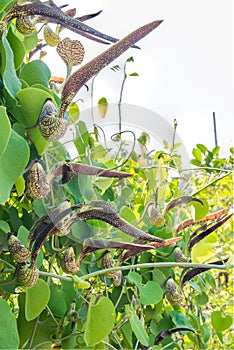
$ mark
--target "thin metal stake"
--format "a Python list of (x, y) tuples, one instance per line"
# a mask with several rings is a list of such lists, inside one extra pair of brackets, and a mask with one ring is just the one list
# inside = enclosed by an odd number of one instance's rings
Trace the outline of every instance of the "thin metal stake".
[(218, 146), (217, 135), (216, 121), (215, 112), (213, 112), (213, 118), (214, 132), (215, 143), (215, 147), (217, 147)]

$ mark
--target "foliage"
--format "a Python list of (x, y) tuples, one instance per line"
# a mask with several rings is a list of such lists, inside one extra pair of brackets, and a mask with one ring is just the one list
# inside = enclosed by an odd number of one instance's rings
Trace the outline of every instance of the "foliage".
[[(118, 50), (107, 51), (70, 77), (71, 67), (67, 64), (68, 74), (62, 88), (41, 59), (31, 60), (46, 44), (39, 41), (40, 36), (33, 26), (31, 34), (19, 32), (19, 22), (8, 15), (16, 1), (6, 0), (0, 5), (1, 33), (0, 56), (1, 61), (0, 76), (0, 172), (1, 176), (0, 189), (0, 312), (0, 348), (24, 348), (50, 349), (54, 347), (66, 349), (126, 349), (231, 348), (232, 285), (230, 276), (232, 247), (230, 243), (232, 236), (229, 209), (232, 205), (232, 183), (233, 147), (228, 159), (218, 158), (219, 147), (211, 151), (199, 143), (193, 151), (193, 169), (184, 170), (178, 151), (178, 146), (164, 141), (164, 147), (148, 155), (147, 148), (148, 135), (144, 133), (134, 142), (140, 146), (140, 154), (134, 150), (126, 159), (126, 144), (121, 133), (121, 105), (123, 89), (126, 78), (126, 63), (135, 61), (130, 57), (125, 63), (119, 106), (119, 133), (115, 139), (118, 150), (115, 157), (101, 141), (98, 126), (94, 125), (94, 131), (87, 130), (85, 123), (79, 120), (79, 106), (73, 102), (57, 116), (56, 112), (61, 106), (61, 101), (68, 105), (78, 90), (91, 76), (87, 69), (96, 63), (99, 70), (112, 61), (124, 50), (140, 39), (138, 32), (117, 44)], [(72, 143), (78, 156), (73, 161), (64, 142), (58, 140), (50, 142), (42, 136), (44, 116), (58, 125), (64, 117), (71, 116), (70, 125), (75, 125), (76, 136)], [(103, 97), (97, 102), (103, 119), (108, 108), (107, 98)], [(85, 78), (77, 87), (74, 83), (78, 76)], [(53, 104), (55, 115), (44, 107)], [(62, 31), (61, 23), (57, 23), (56, 35)], [(69, 29), (78, 31), (70, 19)], [(3, 25), (6, 18), (10, 18), (7, 29)], [(41, 16), (35, 16), (34, 21), (40, 22)], [(114, 70), (122, 70), (117, 64)], [(135, 72), (128, 76), (138, 76)]]

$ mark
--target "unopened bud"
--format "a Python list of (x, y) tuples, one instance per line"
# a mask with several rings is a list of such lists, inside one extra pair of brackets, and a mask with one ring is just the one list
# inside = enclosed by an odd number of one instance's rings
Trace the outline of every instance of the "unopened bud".
[(19, 32), (24, 35), (29, 35), (35, 30), (35, 26), (32, 22), (28, 16), (24, 17), (18, 17), (16, 20), (16, 27)]
[(13, 235), (11, 235), (8, 241), (8, 247), (9, 251), (15, 260), (19, 263), (25, 262), (29, 256), (30, 255), (30, 251), (22, 244), (18, 238)]
[(45, 42), (50, 46), (55, 47), (53, 46), (57, 46), (60, 40), (59, 35), (54, 32), (53, 31), (49, 25), (45, 25), (44, 28), (43, 33)]
[(79, 268), (76, 263), (76, 258), (74, 252), (73, 247), (68, 247), (70, 248), (66, 249), (62, 256), (60, 260), (61, 267), (64, 272), (68, 274), (75, 274), (79, 269)]
[(157, 227), (163, 226), (165, 223), (165, 219), (163, 215), (161, 213), (159, 208), (153, 205), (151, 205), (148, 209), (148, 214), (151, 224)]
[(41, 199), (47, 196), (47, 195), (50, 191), (50, 187), (47, 181), (46, 175), (44, 170), (42, 166), (39, 162), (36, 162), (31, 168), (29, 171), (28, 177), (26, 183), (26, 190), (28, 195), (33, 198), (37, 199)]
[(169, 302), (174, 305), (175, 304), (179, 304), (181, 302), (182, 298), (182, 294), (179, 293), (175, 284), (174, 280), (171, 278), (170, 277), (167, 281), (166, 286), (166, 296)]
[(71, 40), (70, 38), (66, 38), (59, 42), (59, 43), (57, 47), (57, 51), (59, 55), (67, 65), (71, 66), (75, 66), (81, 64), (84, 58), (84, 55), (85, 51), (83, 45), (77, 40)]
[(180, 248), (178, 247), (176, 247), (174, 251), (174, 258), (176, 262), (188, 262), (189, 260), (182, 252)]
[(22, 285), (28, 287), (33, 287), (36, 283), (38, 279), (39, 275), (39, 270), (35, 267), (37, 266), (32, 266), (28, 264), (24, 263), (20, 264), (18, 264), (16, 270), (17, 279), (21, 286)]

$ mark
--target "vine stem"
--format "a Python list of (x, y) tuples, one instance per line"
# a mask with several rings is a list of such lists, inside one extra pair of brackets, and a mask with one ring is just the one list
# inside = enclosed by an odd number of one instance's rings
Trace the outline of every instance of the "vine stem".
[[(161, 268), (165, 267), (166, 268), (170, 267), (189, 268), (205, 268), (221, 270), (225, 270), (229, 268), (234, 268), (234, 264), (232, 264), (227, 267), (227, 265), (206, 264), (194, 263), (190, 263), (184, 262), (186, 263), (172, 262), (165, 262), (163, 263), (148, 263), (122, 266), (118, 266), (93, 272), (84, 276), (80, 277), (81, 279), (86, 280), (92, 277), (107, 273), (108, 272), (120, 270), (140, 269), (147, 268)], [(53, 274), (55, 273), (43, 272), (45, 271), (40, 271), (40, 275), (43, 276), (50, 276), (50, 277), (59, 279), (67, 281), (73, 282), (73, 278), (68, 276)]]
[(210, 182), (206, 185), (197, 191), (192, 194), (192, 196), (195, 196), (210, 186), (214, 184), (224, 178), (228, 176), (230, 174), (228, 173), (224, 174), (223, 176), (221, 176)]

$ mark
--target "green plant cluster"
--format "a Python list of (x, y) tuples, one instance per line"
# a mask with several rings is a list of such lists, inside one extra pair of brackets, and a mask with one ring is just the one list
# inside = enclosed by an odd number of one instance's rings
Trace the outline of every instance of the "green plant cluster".
[[(79, 121), (79, 107), (74, 103), (69, 104), (68, 113), (72, 119), (69, 124), (75, 126), (76, 136), (72, 143), (78, 157), (71, 159), (67, 146), (59, 141), (50, 142), (43, 137), (38, 127), (29, 129), (36, 124), (46, 101), (52, 101), (57, 109), (61, 102), (61, 89), (52, 82), (50, 68), (40, 59), (32, 60), (32, 53), (39, 52), (41, 48), (36, 28), (27, 36), (19, 32), (14, 18), (1, 33), (0, 48), (0, 236), (0, 349), (9, 349), (201, 349), (232, 348), (232, 309), (233, 293), (231, 275), (233, 246), (229, 243), (233, 240), (229, 210), (232, 206), (233, 147), (228, 159), (219, 158), (219, 147), (210, 151), (203, 145), (199, 144), (193, 149), (192, 169), (183, 169), (178, 145), (165, 140), (162, 149), (148, 154), (147, 147), (148, 135), (144, 133), (134, 142), (140, 145), (140, 154), (133, 149), (128, 156), (124, 153), (125, 141), (121, 137), (121, 129), (115, 141), (119, 148), (115, 158), (109, 154), (109, 149), (100, 140), (98, 125), (90, 132), (83, 121)], [(30, 173), (35, 165), (35, 158), (42, 166), (36, 173), (39, 180), (41, 169), (45, 172), (44, 182), (48, 180), (49, 191), (41, 198), (33, 198), (33, 191), (28, 191)], [(17, 1), (2, 0), (0, 6), (0, 21)], [(67, 199), (69, 203), (59, 213), (65, 215), (55, 223), (50, 213)], [(66, 169), (58, 176), (49, 181), (53, 167), (57, 164), (66, 164)], [(152, 241), (140, 239), (129, 234), (129, 230), (134, 233), (136, 229), (153, 237)], [(98, 104), (103, 118), (108, 107), (107, 98), (101, 98)], [(97, 173), (74, 172), (77, 164), (83, 164)], [(119, 177), (105, 176), (105, 170), (116, 171)], [(126, 223), (124, 227), (118, 224), (119, 218)], [(35, 265), (28, 264), (35, 254)], [(104, 215), (109, 215), (109, 221), (101, 220)], [(126, 79), (125, 63), (123, 87)], [(121, 98), (118, 106), (121, 114)], [(27, 270), (29, 266), (33, 266), (33, 271)], [(66, 209), (70, 216), (65, 218)], [(133, 62), (132, 56), (127, 62)]]

